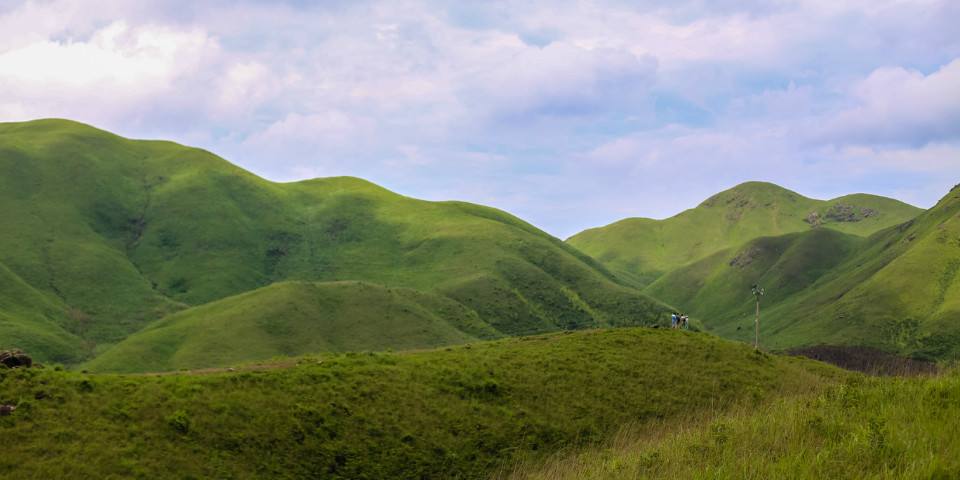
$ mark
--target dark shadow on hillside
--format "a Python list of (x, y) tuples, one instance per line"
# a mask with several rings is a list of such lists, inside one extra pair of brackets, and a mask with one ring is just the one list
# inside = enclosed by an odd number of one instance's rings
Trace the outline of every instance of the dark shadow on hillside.
[(904, 357), (880, 350), (868, 347), (856, 346), (839, 346), (821, 345), (816, 346), (797, 348), (788, 350), (786, 354), (802, 356), (832, 364), (845, 369), (857, 371), (872, 375), (891, 376), (907, 376), (937, 373), (937, 365), (933, 362)]

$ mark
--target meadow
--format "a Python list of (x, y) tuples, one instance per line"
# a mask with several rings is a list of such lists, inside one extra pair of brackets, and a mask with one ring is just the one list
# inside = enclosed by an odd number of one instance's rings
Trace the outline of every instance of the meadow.
[(751, 348), (705, 334), (662, 329), (636, 328), (586, 331), (507, 339), (412, 353), (358, 353), (301, 357), (295, 361), (202, 372), (185, 372), (162, 375), (95, 375), (53, 368), (0, 370), (0, 402), (20, 406), (12, 415), (0, 417), (5, 450), (0, 460), (0, 475), (37, 478), (484, 478), (522, 459), (541, 458), (560, 449), (597, 444), (626, 424), (651, 425), (699, 412), (725, 410), (739, 404), (760, 405), (780, 396), (812, 391), (854, 375), (812, 360), (755, 353)]
[[(476, 339), (608, 326), (651, 325), (666, 321), (667, 306), (620, 282), (593, 259), (507, 212), (462, 202), (431, 202), (405, 197), (358, 178), (340, 177), (281, 183), (267, 181), (206, 151), (169, 142), (129, 140), (75, 121), (50, 119), (18, 123), (0, 123), (0, 219), (15, 227), (0, 232), (0, 348), (24, 348), (40, 360), (79, 365), (111, 350), (111, 363), (132, 366), (159, 355), (181, 360), (151, 360), (149, 368), (192, 367), (347, 349), (424, 348)], [(196, 345), (179, 354), (178, 334), (193, 329), (199, 316), (223, 319), (237, 314), (245, 328), (219, 329), (215, 344)], [(236, 350), (188, 365), (193, 350), (216, 349), (236, 344)], [(305, 313), (322, 311), (324, 328), (307, 329)], [(352, 332), (382, 329), (392, 335), (361, 335), (365, 341), (347, 342)], [(310, 283), (323, 284), (312, 297), (296, 286)], [(147, 336), (162, 340), (158, 345), (144, 345)], [(120, 343), (137, 332), (145, 334), (127, 344)]]
[(893, 199), (867, 194), (853, 194), (829, 200), (812, 199), (774, 184), (765, 182), (746, 182), (712, 196), (693, 208), (666, 219), (627, 218), (606, 226), (592, 228), (571, 236), (568, 243), (597, 259), (620, 277), (639, 287), (646, 287), (669, 272), (714, 254), (760, 237), (773, 237), (823, 228), (858, 237), (865, 237), (883, 229), (909, 221), (923, 210)]
[(744, 406), (719, 415), (705, 415), (693, 421), (661, 424), (659, 429), (626, 429), (611, 437), (604, 446), (560, 454), (543, 463), (520, 464), (500, 472), (499, 477), (520, 480), (687, 478), (692, 479), (759, 479), (782, 478), (809, 479), (839, 478), (874, 479), (960, 479), (960, 372), (954, 369), (941, 375), (906, 378), (854, 376), (816, 392), (778, 399), (762, 406)]
[(864, 238), (824, 228), (775, 237), (761, 237), (677, 269), (659, 279), (644, 291), (671, 304), (689, 305), (692, 314), (698, 316), (713, 333), (729, 338), (748, 341), (752, 338), (753, 298), (745, 294), (755, 282), (767, 288), (762, 301), (765, 345), (774, 349), (786, 349), (806, 345), (857, 345), (874, 347), (901, 355), (933, 360), (957, 358), (960, 353), (960, 288), (960, 188), (954, 188), (933, 207), (907, 222), (881, 230)]
[[(858, 194), (827, 201), (809, 199), (775, 185), (749, 181), (668, 220), (630, 219), (561, 241), (504, 211), (461, 202), (429, 202), (405, 197), (360, 179), (345, 176), (281, 184), (264, 180), (208, 152), (167, 142), (129, 140), (74, 121), (0, 122), (0, 219), (17, 228), (0, 230), (0, 349), (24, 348), (42, 367), (0, 370), (0, 431), (5, 441), (0, 476), (32, 478), (756, 478), (957, 478), (960, 376), (955, 368), (927, 378), (872, 378), (804, 358), (755, 350), (744, 342), (752, 337), (753, 283), (764, 285), (762, 343), (767, 350), (874, 347), (896, 361), (908, 356), (947, 364), (960, 354), (960, 187), (926, 212), (887, 198)], [(693, 330), (667, 330), (671, 310), (693, 313)]]

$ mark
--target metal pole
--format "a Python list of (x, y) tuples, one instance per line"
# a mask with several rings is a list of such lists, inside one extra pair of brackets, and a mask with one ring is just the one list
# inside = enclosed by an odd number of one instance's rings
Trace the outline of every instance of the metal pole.
[(755, 329), (755, 350), (759, 350), (759, 323), (760, 311), (759, 296), (756, 296), (756, 306)]

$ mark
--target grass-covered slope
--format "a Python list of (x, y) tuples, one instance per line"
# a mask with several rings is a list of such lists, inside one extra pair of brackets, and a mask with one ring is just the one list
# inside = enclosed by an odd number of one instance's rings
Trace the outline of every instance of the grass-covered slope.
[(786, 348), (812, 344), (865, 345), (899, 353), (938, 358), (951, 358), (960, 355), (960, 242), (960, 189), (956, 188), (934, 207), (911, 221), (864, 238), (822, 229), (804, 233), (757, 239), (678, 269), (664, 276), (647, 289), (648, 293), (692, 312), (711, 330), (726, 337), (744, 340), (752, 339), (753, 306), (750, 285), (758, 283), (765, 287), (767, 295), (763, 299), (762, 331), (765, 345), (774, 348)]
[(753, 317), (755, 307), (751, 286), (758, 283), (766, 289), (763, 299), (764, 310), (788, 300), (815, 284), (820, 278), (845, 261), (865, 242), (864, 238), (828, 229), (815, 230), (774, 237), (760, 237), (735, 248), (724, 250), (665, 274), (645, 290), (655, 297), (679, 306), (703, 321), (706, 326), (729, 336), (737, 336), (743, 339), (753, 335), (753, 328), (748, 328), (739, 335), (729, 329), (748, 326), (743, 320)]
[(167, 317), (136, 333), (86, 364), (85, 368), (98, 372), (168, 371), (184, 368), (223, 367), (251, 360), (324, 352), (371, 351), (388, 344), (397, 350), (440, 346), (500, 337), (498, 332), (480, 320), (475, 312), (446, 297), (402, 288), (390, 288), (359, 282), (307, 283), (303, 282), (280, 282), (267, 287), (186, 310)]
[(855, 378), (815, 394), (783, 399), (759, 408), (743, 408), (733, 413), (703, 420), (680, 428), (666, 428), (655, 436), (643, 431), (624, 434), (604, 448), (594, 448), (566, 455), (543, 465), (528, 465), (517, 468), (512, 479), (579, 480), (661, 478), (762, 479), (781, 478), (804, 479), (960, 479), (960, 376), (956, 372), (942, 377), (924, 378)]
[(920, 213), (920, 209), (889, 198), (863, 194), (850, 195), (827, 201), (811, 199), (769, 183), (748, 182), (714, 195), (696, 207), (664, 220), (637, 218), (626, 219), (604, 227), (586, 230), (568, 239), (568, 243), (597, 259), (622, 278), (640, 286), (646, 286), (667, 272), (725, 249), (735, 247), (758, 237), (774, 236), (823, 228), (860, 236), (866, 236), (887, 227), (907, 221)]
[(916, 354), (933, 358), (955, 358), (960, 356), (960, 232), (960, 188), (955, 188), (935, 206), (912, 221), (874, 235), (847, 261), (794, 301), (774, 308), (770, 316), (781, 319), (774, 332), (783, 339), (807, 337), (807, 343), (865, 344), (908, 354)]
[(787, 392), (807, 391), (850, 374), (813, 361), (754, 353), (750, 347), (702, 334), (658, 329), (614, 329), (509, 339), (426, 352), (399, 354), (351, 354), (302, 359), (298, 367), (202, 375), (134, 376), (93, 375), (47, 370), (0, 370), (0, 403), (21, 404), (12, 416), (0, 417), (5, 446), (0, 461), (0, 476), (17, 478), (482, 478), (521, 457), (551, 454), (559, 448), (600, 440), (623, 424), (676, 418), (697, 410), (720, 409), (741, 402), (757, 403)]
[[(0, 229), (0, 262), (26, 284), (62, 306), (54, 322), (73, 335), (86, 339), (113, 340), (176, 308), (176, 304), (154, 288), (128, 258), (134, 247), (145, 202), (142, 184), (145, 180), (142, 165), (154, 150), (162, 150), (161, 145), (152, 143), (141, 149), (134, 148), (132, 143), (85, 126), (64, 121), (41, 121), (0, 125), (0, 217), (4, 224), (17, 227)], [(31, 349), (43, 359), (83, 357), (88, 351), (50, 344)], [(3, 337), (0, 344), (9, 345), (14, 339)]]
[(35, 353), (40, 357), (61, 362), (77, 361), (80, 357), (75, 352), (82, 352), (85, 346), (82, 339), (64, 330), (59, 322), (71, 313), (54, 295), (46, 294), (33, 288), (0, 263), (0, 340), (0, 349), (9, 349), (15, 346)]
[[(47, 316), (63, 331), (86, 342), (87, 347), (35, 340), (35, 350), (42, 359), (74, 358), (95, 353), (171, 313), (253, 290), (281, 281), (331, 281), (356, 280), (441, 294), (462, 304), (499, 332), (507, 335), (596, 326), (650, 323), (661, 309), (656, 302), (616, 282), (599, 264), (553, 237), (502, 211), (460, 202), (428, 202), (404, 197), (356, 178), (331, 178), (284, 184), (268, 182), (205, 151), (167, 142), (130, 140), (64, 119), (0, 124), (0, 221), (18, 228), (0, 229), (0, 262), (27, 285), (63, 308)], [(15, 343), (13, 337), (0, 337), (0, 345)]]

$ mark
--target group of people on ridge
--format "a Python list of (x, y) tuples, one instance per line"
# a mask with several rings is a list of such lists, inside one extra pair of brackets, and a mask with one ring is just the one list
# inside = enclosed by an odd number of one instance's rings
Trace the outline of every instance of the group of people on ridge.
[(686, 314), (674, 313), (671, 316), (671, 328), (676, 329), (688, 329), (688, 317)]

